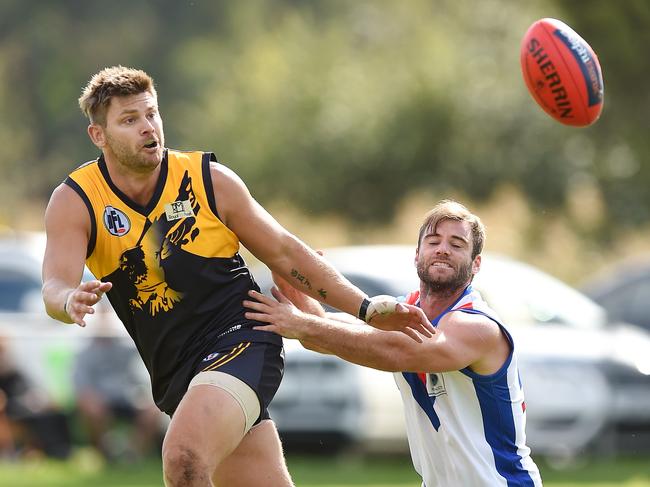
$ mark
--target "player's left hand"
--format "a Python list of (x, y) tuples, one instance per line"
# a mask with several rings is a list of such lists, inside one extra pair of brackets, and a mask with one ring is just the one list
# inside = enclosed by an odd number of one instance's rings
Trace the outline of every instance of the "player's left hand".
[(243, 305), (249, 310), (245, 314), (245, 318), (265, 323), (265, 325), (253, 327), (257, 330), (268, 331), (276, 333), (286, 338), (301, 339), (300, 329), (308, 322), (309, 315), (301, 311), (295, 306), (281, 293), (277, 287), (273, 287), (271, 291), (275, 299), (273, 299), (261, 293), (254, 291), (249, 291), (249, 295), (254, 300), (247, 300), (243, 301)]
[(422, 342), (421, 334), (426, 337), (431, 337), (437, 331), (420, 307), (404, 303), (399, 303), (395, 298), (388, 296), (377, 296), (370, 299), (370, 304), (367, 313), (367, 323), (378, 329), (389, 331), (400, 331), (418, 342)]
[(101, 300), (102, 296), (111, 289), (112, 283), (108, 282), (104, 282), (97, 280), (93, 280), (80, 283), (78, 287), (70, 292), (66, 299), (64, 310), (72, 321), (82, 327), (87, 326), (84, 318), (87, 314), (91, 314), (95, 313), (94, 306)]

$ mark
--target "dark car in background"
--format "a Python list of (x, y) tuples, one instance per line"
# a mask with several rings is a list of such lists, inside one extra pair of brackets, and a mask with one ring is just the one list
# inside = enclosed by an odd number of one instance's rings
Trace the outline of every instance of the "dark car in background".
[(605, 308), (611, 320), (632, 323), (650, 331), (650, 257), (645, 259), (636, 259), (632, 261), (621, 263), (603, 272), (589, 280), (581, 286), (582, 291), (600, 305)]
[[(588, 280), (581, 287), (582, 291), (606, 310), (611, 323), (631, 323), (650, 332), (650, 257), (633, 259), (616, 264)], [(650, 403), (646, 397), (635, 394), (634, 382), (626, 371), (612, 367), (608, 371), (610, 380), (617, 383), (619, 389), (629, 391), (618, 401), (626, 403), (619, 408), (619, 417), (609, 434), (615, 447), (622, 448), (629, 451), (647, 451), (650, 443)], [(645, 374), (650, 374), (650, 360), (642, 367)], [(650, 348), (645, 348), (644, 354), (650, 358)], [(630, 409), (635, 410), (633, 414), (628, 414)]]

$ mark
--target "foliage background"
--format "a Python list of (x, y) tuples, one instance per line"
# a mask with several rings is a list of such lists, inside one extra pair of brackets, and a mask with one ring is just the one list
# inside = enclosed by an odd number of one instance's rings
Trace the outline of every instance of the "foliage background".
[[(85, 133), (86, 122), (77, 108), (77, 97), (89, 77), (104, 66), (119, 64), (142, 67), (156, 79), (169, 147), (211, 150), (243, 177), (255, 195), (279, 220), (314, 246), (378, 242), (413, 242), (423, 212), (440, 198), (458, 197), (483, 217), (489, 229), (488, 249), (505, 252), (536, 264), (575, 283), (615, 259), (647, 252), (650, 215), (650, 171), (649, 156), (650, 70), (650, 4), (645, 0), (541, 0), (533, 3), (508, 0), (358, 0), (249, 0), (245, 2), (170, 0), (151, 1), (3, 0), (0, 6), (0, 168), (4, 177), (0, 182), (0, 224), (19, 229), (42, 229), (42, 212), (52, 189), (77, 165), (97, 155)], [(590, 128), (577, 129), (556, 124), (535, 105), (521, 81), (518, 44), (529, 25), (540, 17), (562, 18), (585, 38), (599, 55), (605, 78), (605, 110), (600, 120)]]

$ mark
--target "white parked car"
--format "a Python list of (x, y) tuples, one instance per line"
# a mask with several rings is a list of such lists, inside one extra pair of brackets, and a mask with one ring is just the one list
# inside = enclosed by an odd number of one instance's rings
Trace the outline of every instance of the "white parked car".
[[(527, 436), (534, 453), (558, 457), (571, 457), (591, 448), (606, 448), (613, 445), (611, 437), (605, 434), (622, 414), (637, 414), (650, 403), (650, 334), (630, 326), (608, 327), (605, 313), (600, 307), (571, 287), (535, 268), (503, 256), (484, 254), (482, 268), (474, 283), (501, 318), (513, 336), (518, 352), (527, 405)], [(297, 435), (318, 442), (319, 438), (334, 435), (370, 449), (405, 449), (406, 441), (399, 394), (390, 374), (352, 365), (336, 358), (308, 351), (294, 341), (284, 340), (287, 347), (285, 377), (270, 410), (285, 439)], [(415, 248), (409, 245), (345, 247), (326, 250), (324, 256), (351, 281), (370, 295), (387, 294), (400, 296), (418, 288), (419, 282), (414, 265)], [(252, 270), (263, 291), (271, 287), (270, 274), (264, 266)], [(625, 378), (624, 384), (612, 378), (612, 371)], [(310, 394), (295, 394), (308, 389)], [(336, 397), (336, 404), (328, 405)]]
[[(643, 436), (625, 426), (630, 424), (650, 430), (650, 334), (639, 328), (608, 323), (604, 311), (585, 296), (547, 274), (520, 262), (496, 255), (484, 254), (482, 269), (474, 283), (511, 331), (516, 342), (527, 401), (529, 443), (536, 454), (573, 455), (592, 447), (615, 449)], [(337, 358), (308, 351), (292, 340), (286, 340), (286, 368), (284, 380), (271, 406), (271, 412), (285, 439), (324, 448), (351, 443), (367, 449), (406, 451), (407, 446), (400, 397), (390, 374), (353, 365)], [(0, 334), (11, 339), (11, 351), (26, 373), (64, 406), (72, 400), (71, 367), (75, 354), (94, 334), (103, 333), (120, 336), (133, 344), (114, 314), (90, 317), (88, 328), (61, 324), (46, 316), (41, 297), (41, 264), (45, 241), (42, 233), (0, 236)], [(371, 295), (383, 294), (402, 295), (417, 288), (418, 281), (413, 262), (415, 248), (410, 246), (364, 246), (329, 249), (324, 255), (354, 283)], [(264, 291), (270, 287), (270, 275), (265, 267), (257, 267), (252, 271)], [(630, 443), (637, 450), (650, 448), (650, 444), (635, 442)], [(93, 278), (88, 272), (84, 279)]]
[[(47, 316), (41, 294), (42, 284), (41, 270), (46, 236), (39, 232), (0, 234), (0, 336), (8, 338), (10, 357), (35, 385), (45, 390), (54, 401), (66, 409), (73, 406), (72, 366), (76, 355), (92, 338), (98, 335), (117, 336), (133, 347), (135, 360), (132, 365), (143, 378), (143, 385), (148, 382), (147, 373), (128, 334), (108, 305), (107, 299), (100, 308), (106, 311), (86, 316), (87, 327), (61, 323)], [(83, 280), (95, 279), (86, 268)]]

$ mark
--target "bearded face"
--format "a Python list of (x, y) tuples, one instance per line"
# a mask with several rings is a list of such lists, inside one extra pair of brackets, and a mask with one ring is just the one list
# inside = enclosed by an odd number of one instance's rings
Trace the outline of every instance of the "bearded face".
[[(419, 278), (429, 291), (435, 293), (452, 293), (467, 285), (472, 275), (472, 261), (471, 259), (454, 264), (448, 260), (439, 258), (434, 258), (428, 259), (419, 257), (416, 268)], [(447, 272), (439, 272), (443, 269), (447, 270)]]
[(141, 153), (140, 147), (113, 135), (111, 132), (106, 132), (106, 149), (114, 155), (121, 165), (136, 173), (148, 173), (158, 165), (162, 159), (163, 155), (163, 147), (159, 145), (155, 145), (156, 152), (153, 156), (147, 153), (145, 154)]
[(136, 95), (118, 96), (111, 99), (106, 114), (106, 121), (104, 127), (93, 123), (89, 128), (89, 133), (94, 143), (102, 149), (107, 159), (111, 161), (121, 170), (128, 173), (149, 174), (159, 165), (162, 160), (164, 152), (164, 134), (162, 121), (155, 96), (147, 91)]
[(472, 240), (470, 224), (464, 221), (446, 219), (437, 223), (435, 227), (428, 230), (424, 235), (417, 250), (415, 263), (422, 290), (428, 293), (441, 294), (452, 294), (468, 285), (471, 281), (473, 276), (478, 270), (480, 263), (480, 257), (472, 258)]

